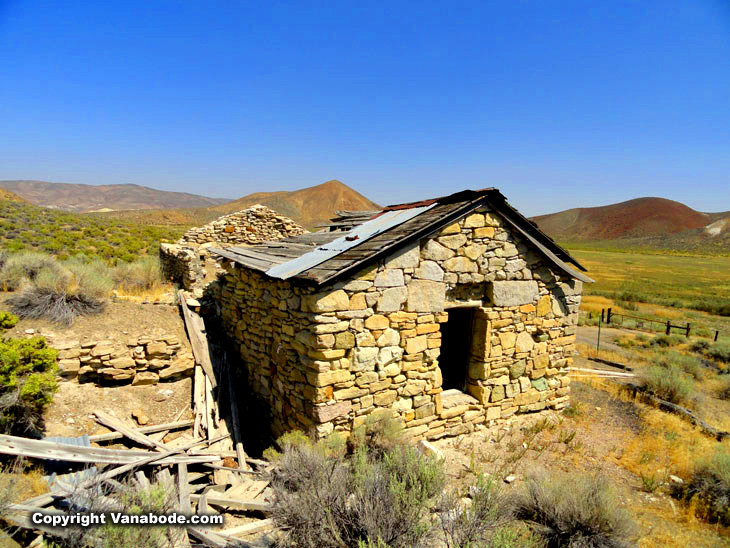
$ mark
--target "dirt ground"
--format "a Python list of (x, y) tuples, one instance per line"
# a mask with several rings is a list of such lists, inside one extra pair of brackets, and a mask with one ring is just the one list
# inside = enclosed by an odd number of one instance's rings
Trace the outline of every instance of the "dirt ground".
[(172, 382), (168, 382), (150, 386), (134, 386), (128, 385), (109, 387), (101, 387), (91, 383), (80, 384), (75, 381), (61, 381), (53, 401), (44, 415), (47, 436), (79, 436), (85, 434), (102, 434), (110, 431), (96, 422), (92, 414), (97, 410), (107, 412), (120, 419), (130, 427), (139, 427), (131, 415), (132, 411), (139, 409), (150, 419), (147, 426), (192, 418), (191, 407), (192, 380), (188, 378)]
[[(9, 337), (22, 337), (29, 330), (52, 339), (56, 338), (65, 340), (72, 339), (83, 341), (97, 338), (102, 339), (107, 337), (141, 333), (161, 329), (178, 336), (182, 344), (189, 347), (183, 323), (180, 317), (178, 307), (164, 304), (149, 304), (118, 301), (109, 303), (101, 315), (80, 317), (70, 326), (60, 325), (44, 320), (23, 319), (16, 326), (4, 334)], [(7, 296), (0, 296), (0, 309), (7, 309), (1, 305)]]
[[(520, 489), (529, 476), (542, 473), (599, 474), (608, 476), (616, 488), (619, 504), (631, 514), (636, 524), (636, 541), (639, 548), (656, 548), (665, 546), (718, 548), (730, 546), (730, 530), (698, 520), (691, 511), (669, 495), (670, 475), (677, 473), (674, 469), (664, 468), (657, 458), (655, 473), (663, 482), (654, 492), (647, 492), (637, 470), (637, 443), (649, 435), (645, 417), (646, 413), (660, 413), (641, 404), (628, 401), (591, 383), (573, 380), (571, 387), (572, 404), (569, 413), (558, 412), (540, 417), (518, 416), (509, 424), (450, 439), (439, 440), (434, 444), (445, 455), (445, 465), (452, 487), (461, 491), (474, 482), (478, 474), (488, 474), (501, 483), (507, 491)], [(590, 367), (594, 364), (578, 357), (576, 367)]]
[[(141, 410), (150, 420), (148, 425), (171, 422), (180, 416), (180, 420), (191, 418), (190, 410), (192, 383), (191, 379), (183, 379), (173, 382), (163, 382), (153, 386), (137, 386), (125, 385), (110, 387), (101, 387), (91, 383), (79, 384), (76, 380), (59, 381), (59, 387), (53, 401), (44, 414), (46, 436), (75, 436), (109, 432), (93, 419), (92, 413), (96, 410), (107, 411), (131, 426), (138, 426), (131, 416), (133, 410)], [(109, 303), (102, 315), (81, 317), (70, 326), (59, 325), (43, 320), (22, 320), (12, 329), (6, 332), (6, 336), (13, 337), (45, 336), (51, 343), (55, 340), (85, 340), (117, 338), (130, 334), (135, 335), (162, 331), (177, 336), (185, 349), (190, 350), (185, 328), (177, 306), (119, 301)]]

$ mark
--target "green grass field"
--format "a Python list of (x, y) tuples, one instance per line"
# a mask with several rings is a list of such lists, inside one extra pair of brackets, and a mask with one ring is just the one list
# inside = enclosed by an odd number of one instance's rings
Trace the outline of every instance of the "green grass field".
[(608, 251), (582, 250), (570, 250), (574, 255), (588, 270), (588, 274), (596, 280), (596, 284), (586, 284), (583, 292), (588, 295), (599, 295), (626, 301), (636, 301), (685, 308), (690, 308), (723, 315), (730, 315), (730, 258), (648, 254)]
[(595, 313), (610, 306), (626, 313), (664, 321), (668, 319), (677, 324), (690, 323), (695, 327), (694, 334), (714, 334), (714, 330), (719, 330), (721, 339), (730, 338), (730, 258), (648, 254), (625, 252), (570, 249), (571, 253), (588, 269), (588, 275), (597, 282), (584, 285), (584, 303), (581, 310)]

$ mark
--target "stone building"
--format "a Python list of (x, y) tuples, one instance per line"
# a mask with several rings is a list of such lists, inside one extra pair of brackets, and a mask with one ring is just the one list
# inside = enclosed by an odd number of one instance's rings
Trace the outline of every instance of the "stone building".
[(497, 189), (482, 189), (414, 203), (389, 206), (350, 230), (310, 233), (257, 246), (211, 249), (226, 270), (219, 297), (224, 326), (239, 348), (251, 389), (270, 404), (274, 433), (300, 428), (321, 438), (334, 431), (348, 432), (374, 410), (388, 409), (399, 416), (411, 436), (433, 439), (472, 431), (477, 424), (504, 420), (512, 415), (566, 407), (569, 399), (568, 367), (572, 364), (582, 283), (591, 281), (576, 260), (513, 208)]
[(164, 243), (160, 244), (160, 259), (163, 276), (200, 296), (207, 284), (216, 279), (217, 270), (215, 261), (211, 259), (208, 250), (213, 245), (222, 246), (249, 245), (305, 233), (304, 229), (294, 221), (260, 204), (257, 204), (246, 209), (223, 216), (201, 227), (190, 228), (175, 244)]

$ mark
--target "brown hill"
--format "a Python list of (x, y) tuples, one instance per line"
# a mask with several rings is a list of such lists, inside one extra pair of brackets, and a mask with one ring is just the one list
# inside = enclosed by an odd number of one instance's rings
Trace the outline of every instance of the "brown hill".
[(317, 225), (325, 222), (334, 215), (335, 210), (371, 210), (380, 209), (378, 205), (338, 180), (331, 180), (315, 186), (293, 191), (264, 192), (251, 194), (230, 202), (209, 208), (222, 214), (238, 211), (258, 203), (267, 206), (282, 215), (289, 217), (310, 230)]
[(94, 185), (59, 183), (25, 180), (14, 180), (10, 181), (0, 181), (0, 187), (10, 191), (36, 205), (67, 211), (80, 212), (150, 209), (184, 208), (207, 207), (224, 203), (229, 200), (207, 197), (188, 193), (164, 191), (133, 184), (109, 185)]
[(640, 198), (606, 206), (587, 208), (577, 208), (532, 218), (542, 229), (554, 238), (565, 241), (602, 240), (625, 238), (639, 238), (653, 236), (664, 236), (689, 230), (702, 228), (711, 223), (712, 219), (710, 215), (696, 211), (681, 203), (661, 198)]

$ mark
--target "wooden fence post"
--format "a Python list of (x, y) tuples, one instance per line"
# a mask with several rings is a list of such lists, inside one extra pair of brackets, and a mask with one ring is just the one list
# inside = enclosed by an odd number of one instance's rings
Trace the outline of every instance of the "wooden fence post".
[(686, 337), (688, 338), (690, 337), (690, 333), (691, 327), (690, 323), (688, 321), (686, 328)]
[(612, 308), (608, 308), (607, 313), (606, 323), (609, 324), (611, 323), (612, 312)]
[(603, 322), (605, 321), (605, 315), (604, 317), (605, 311), (606, 310), (602, 308), (601, 313), (600, 321)]
[(666, 328), (666, 335), (670, 335), (671, 325), (670, 321), (668, 320), (667, 319)]
[(719, 330), (716, 330), (716, 332), (714, 338), (714, 342), (717, 342), (718, 340), (719, 334)]

